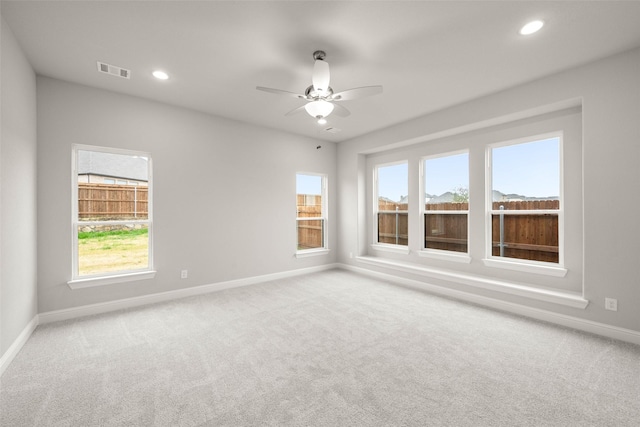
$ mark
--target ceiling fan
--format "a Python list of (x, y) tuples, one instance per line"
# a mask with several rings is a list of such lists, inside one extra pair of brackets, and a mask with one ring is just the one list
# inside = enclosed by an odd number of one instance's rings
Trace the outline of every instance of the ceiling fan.
[(313, 53), (314, 63), (312, 78), (312, 84), (305, 89), (304, 94), (298, 94), (283, 90), (257, 86), (256, 89), (267, 92), (295, 97), (307, 101), (307, 103), (285, 114), (287, 116), (295, 114), (304, 110), (311, 116), (317, 119), (319, 124), (326, 124), (326, 119), (332, 112), (341, 117), (346, 117), (350, 115), (349, 110), (339, 104), (334, 103), (340, 101), (348, 101), (378, 94), (383, 90), (382, 86), (368, 86), (350, 89), (341, 92), (335, 93), (329, 85), (330, 81), (330, 76), (329, 65), (325, 60), (326, 52), (319, 50)]

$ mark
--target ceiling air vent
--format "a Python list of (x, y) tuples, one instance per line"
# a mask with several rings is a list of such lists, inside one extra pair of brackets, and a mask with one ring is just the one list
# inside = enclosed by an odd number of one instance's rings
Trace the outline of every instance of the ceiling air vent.
[(98, 71), (104, 73), (123, 78), (130, 79), (131, 72), (130, 70), (115, 66), (97, 61)]
[(325, 132), (332, 133), (337, 133), (341, 131), (342, 130), (337, 128), (331, 127), (329, 127), (323, 130), (327, 131)]

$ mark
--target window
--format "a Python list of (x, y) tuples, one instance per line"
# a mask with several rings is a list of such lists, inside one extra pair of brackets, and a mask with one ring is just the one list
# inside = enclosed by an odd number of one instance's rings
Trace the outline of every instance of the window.
[[(70, 283), (152, 271), (152, 214), (151, 191), (151, 159), (150, 154), (121, 150), (78, 145), (73, 147), (73, 207), (72, 211), (73, 251), (72, 279)], [(105, 179), (100, 183), (83, 182), (82, 175), (121, 177), (114, 185), (112, 178)], [(126, 185), (127, 177), (137, 180), (142, 185), (134, 186)]]
[(375, 215), (377, 219), (376, 224), (376, 242), (382, 244), (387, 244), (404, 246), (408, 246), (408, 163), (405, 162), (396, 164), (376, 166), (375, 171), (375, 182), (376, 192)]
[(326, 175), (308, 174), (298, 173), (296, 176), (296, 198), (297, 212), (296, 216), (297, 234), (297, 250), (299, 254), (302, 253), (316, 252), (327, 248), (327, 202), (326, 179)]
[(490, 146), (488, 156), (489, 168), (487, 204), (489, 211), (488, 251), (490, 258), (506, 258), (559, 264), (563, 264), (561, 225), (562, 224), (561, 151), (562, 138), (560, 134), (552, 135)]
[(424, 192), (423, 212), (424, 222), (424, 238), (423, 249), (468, 253), (468, 223), (469, 201), (469, 157), (468, 152), (425, 158), (422, 163)]
[[(584, 308), (587, 301), (574, 296), (584, 295), (584, 274), (583, 123), (581, 104), (559, 109), (552, 105), (547, 112), (537, 110), (525, 118), (512, 121), (510, 117), (498, 118), (487, 126), (478, 122), (478, 129), (461, 128), (401, 142), (393, 142), (386, 146), (376, 145), (357, 154), (357, 210), (354, 235), (358, 255), (354, 261), (387, 269), (512, 294)], [(387, 181), (403, 183), (385, 190)], [(393, 217), (392, 224), (383, 224), (385, 217)], [(398, 226), (394, 225), (397, 206)], [(400, 200), (409, 205), (398, 206)], [(559, 292), (553, 297), (548, 291)], [(384, 199), (389, 199), (385, 210)], [(408, 217), (408, 225), (402, 221)]]

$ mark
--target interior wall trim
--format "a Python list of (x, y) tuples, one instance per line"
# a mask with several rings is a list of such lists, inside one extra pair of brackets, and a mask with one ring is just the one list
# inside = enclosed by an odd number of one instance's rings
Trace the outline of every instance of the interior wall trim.
[(0, 358), (0, 378), (6, 369), (23, 347), (38, 325), (39, 323), (39, 316), (36, 314), (26, 326), (12, 344), (7, 350)]
[(92, 315), (99, 314), (130, 308), (192, 296), (201, 295), (226, 289), (241, 287), (270, 281), (312, 273), (336, 268), (337, 264), (328, 264), (319, 266), (300, 269), (227, 281), (152, 294), (106, 302), (40, 313), (39, 318), (40, 324), (44, 324)]
[(368, 269), (345, 264), (339, 264), (339, 268), (367, 275), (399, 285), (468, 302), (477, 304), (494, 309), (543, 321), (609, 338), (640, 345), (640, 331), (631, 330), (558, 313), (488, 297), (435, 285), (412, 279), (408, 279)]

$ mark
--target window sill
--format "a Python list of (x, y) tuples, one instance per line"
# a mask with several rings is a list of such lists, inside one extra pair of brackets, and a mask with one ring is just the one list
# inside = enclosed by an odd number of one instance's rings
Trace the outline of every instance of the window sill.
[(507, 269), (515, 271), (558, 277), (565, 277), (568, 271), (568, 270), (562, 267), (556, 266), (537, 264), (529, 264), (529, 263), (500, 259), (483, 259), (484, 265), (488, 267)]
[(381, 244), (377, 243), (379, 244), (373, 244), (372, 243), (371, 248), (377, 251), (389, 252), (393, 253), (408, 254), (410, 253), (410, 249), (406, 246), (395, 245), (387, 244)]
[(537, 287), (524, 284), (519, 284), (482, 276), (426, 266), (419, 264), (379, 258), (372, 256), (359, 256), (355, 259), (361, 263), (417, 275), (454, 282), (477, 288), (548, 302), (579, 309), (585, 309), (590, 302), (578, 293)]
[(156, 271), (146, 271), (131, 273), (126, 273), (107, 276), (92, 277), (76, 279), (66, 282), (71, 289), (79, 289), (93, 287), (126, 282), (150, 279), (155, 278)]
[(308, 257), (324, 255), (328, 254), (331, 250), (324, 248), (320, 248), (322, 249), (310, 249), (296, 252), (295, 255), (296, 258), (304, 258)]
[(434, 250), (422, 250), (417, 252), (419, 256), (429, 258), (447, 261), (457, 262), (462, 263), (471, 263), (471, 258), (468, 254), (464, 253), (456, 253), (444, 251)]

